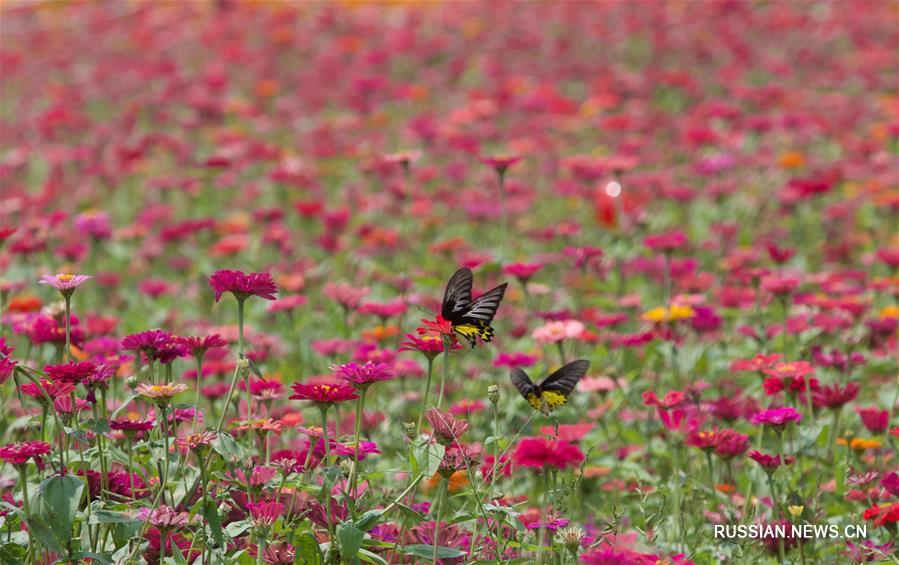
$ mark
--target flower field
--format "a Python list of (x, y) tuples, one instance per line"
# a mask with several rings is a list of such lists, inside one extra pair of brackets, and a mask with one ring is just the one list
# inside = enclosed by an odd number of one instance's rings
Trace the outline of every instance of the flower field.
[(165, 564), (658, 564), (899, 562), (899, 330), (899, 5), (894, 2), (580, 2), (6, 1), (0, 8), (0, 563)]

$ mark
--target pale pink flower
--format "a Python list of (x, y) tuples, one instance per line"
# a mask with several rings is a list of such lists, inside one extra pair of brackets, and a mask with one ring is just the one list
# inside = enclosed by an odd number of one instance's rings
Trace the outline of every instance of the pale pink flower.
[(550, 322), (534, 330), (531, 337), (537, 342), (544, 345), (556, 343), (568, 339), (576, 339), (580, 337), (586, 329), (583, 323), (571, 319), (567, 320)]

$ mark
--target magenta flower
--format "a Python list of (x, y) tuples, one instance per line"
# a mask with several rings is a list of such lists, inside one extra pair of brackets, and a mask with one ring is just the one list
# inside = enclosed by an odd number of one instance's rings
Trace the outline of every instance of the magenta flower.
[(375, 382), (388, 380), (392, 378), (393, 376), (389, 366), (383, 363), (374, 363), (370, 361), (362, 365), (355, 363), (348, 363), (334, 367), (335, 375), (340, 379), (348, 383), (358, 389), (362, 389), (366, 388)]
[(318, 383), (309, 385), (301, 383), (294, 383), (292, 387), (294, 394), (289, 398), (293, 400), (309, 400), (321, 407), (328, 407), (334, 404), (359, 398), (354, 388), (345, 384), (335, 383)]
[(864, 426), (872, 433), (881, 433), (885, 431), (889, 424), (889, 411), (880, 409), (876, 407), (863, 407), (856, 410)]
[(8, 444), (0, 449), (0, 459), (11, 465), (16, 466), (25, 465), (29, 459), (33, 459), (40, 470), (43, 468), (43, 456), (51, 453), (51, 446), (45, 442), (41, 441), (27, 441), (16, 444)]
[(0, 385), (4, 384), (12, 374), (16, 366), (16, 362), (11, 357), (14, 350), (6, 341), (4, 337), (0, 337)]
[(209, 349), (225, 347), (229, 343), (218, 334), (214, 334), (201, 337), (197, 336), (183, 336), (175, 337), (174, 340), (191, 352), (194, 357), (202, 359)]
[(767, 425), (782, 429), (787, 424), (791, 422), (799, 423), (802, 419), (802, 414), (791, 407), (784, 407), (760, 411), (752, 416), (751, 423), (758, 425)]
[(539, 263), (514, 263), (503, 267), (503, 273), (517, 278), (522, 284), (526, 283), (539, 271), (543, 268), (543, 264)]
[(209, 278), (209, 284), (215, 292), (215, 299), (217, 303), (225, 292), (231, 292), (239, 302), (252, 296), (256, 296), (268, 300), (276, 300), (274, 294), (278, 292), (277, 287), (269, 273), (246, 273), (234, 270), (218, 270)]
[(122, 340), (121, 345), (123, 349), (137, 351), (150, 357), (155, 357), (156, 354), (166, 349), (173, 338), (168, 332), (160, 329), (154, 329), (128, 335)]

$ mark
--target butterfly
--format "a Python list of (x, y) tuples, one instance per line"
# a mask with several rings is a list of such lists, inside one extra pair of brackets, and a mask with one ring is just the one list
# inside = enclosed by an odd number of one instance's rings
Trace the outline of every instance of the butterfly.
[(454, 331), (467, 340), (471, 347), (476, 346), (478, 336), (485, 342), (491, 341), (494, 335), (494, 329), (490, 326), (509, 283), (504, 283), (484, 293), (475, 299), (471, 297), (473, 278), (471, 270), (467, 268), (460, 268), (453, 275), (447, 284), (442, 304), (441, 313), (442, 317), (451, 323)]
[(547, 414), (567, 403), (568, 399), (579, 381), (589, 369), (590, 362), (586, 360), (577, 360), (565, 365), (536, 384), (534, 384), (526, 373), (518, 367), (511, 372), (511, 380), (513, 384), (533, 408)]

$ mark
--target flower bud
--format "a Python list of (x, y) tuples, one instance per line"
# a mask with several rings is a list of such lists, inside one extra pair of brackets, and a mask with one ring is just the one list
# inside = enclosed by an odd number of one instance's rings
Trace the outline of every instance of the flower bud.
[(415, 439), (417, 435), (416, 424), (415, 422), (404, 422), (404, 430), (407, 438), (411, 440)]
[(495, 405), (499, 402), (499, 387), (496, 385), (490, 385), (487, 392), (488, 398), (491, 403)]
[(236, 365), (241, 371), (247, 370), (249, 367), (249, 359), (245, 357), (240, 357), (242, 358), (239, 358)]
[(582, 528), (575, 526), (570, 526), (564, 528), (559, 531), (559, 535), (562, 542), (572, 554), (576, 554), (579, 550), (581, 541), (585, 534), (584, 530)]

